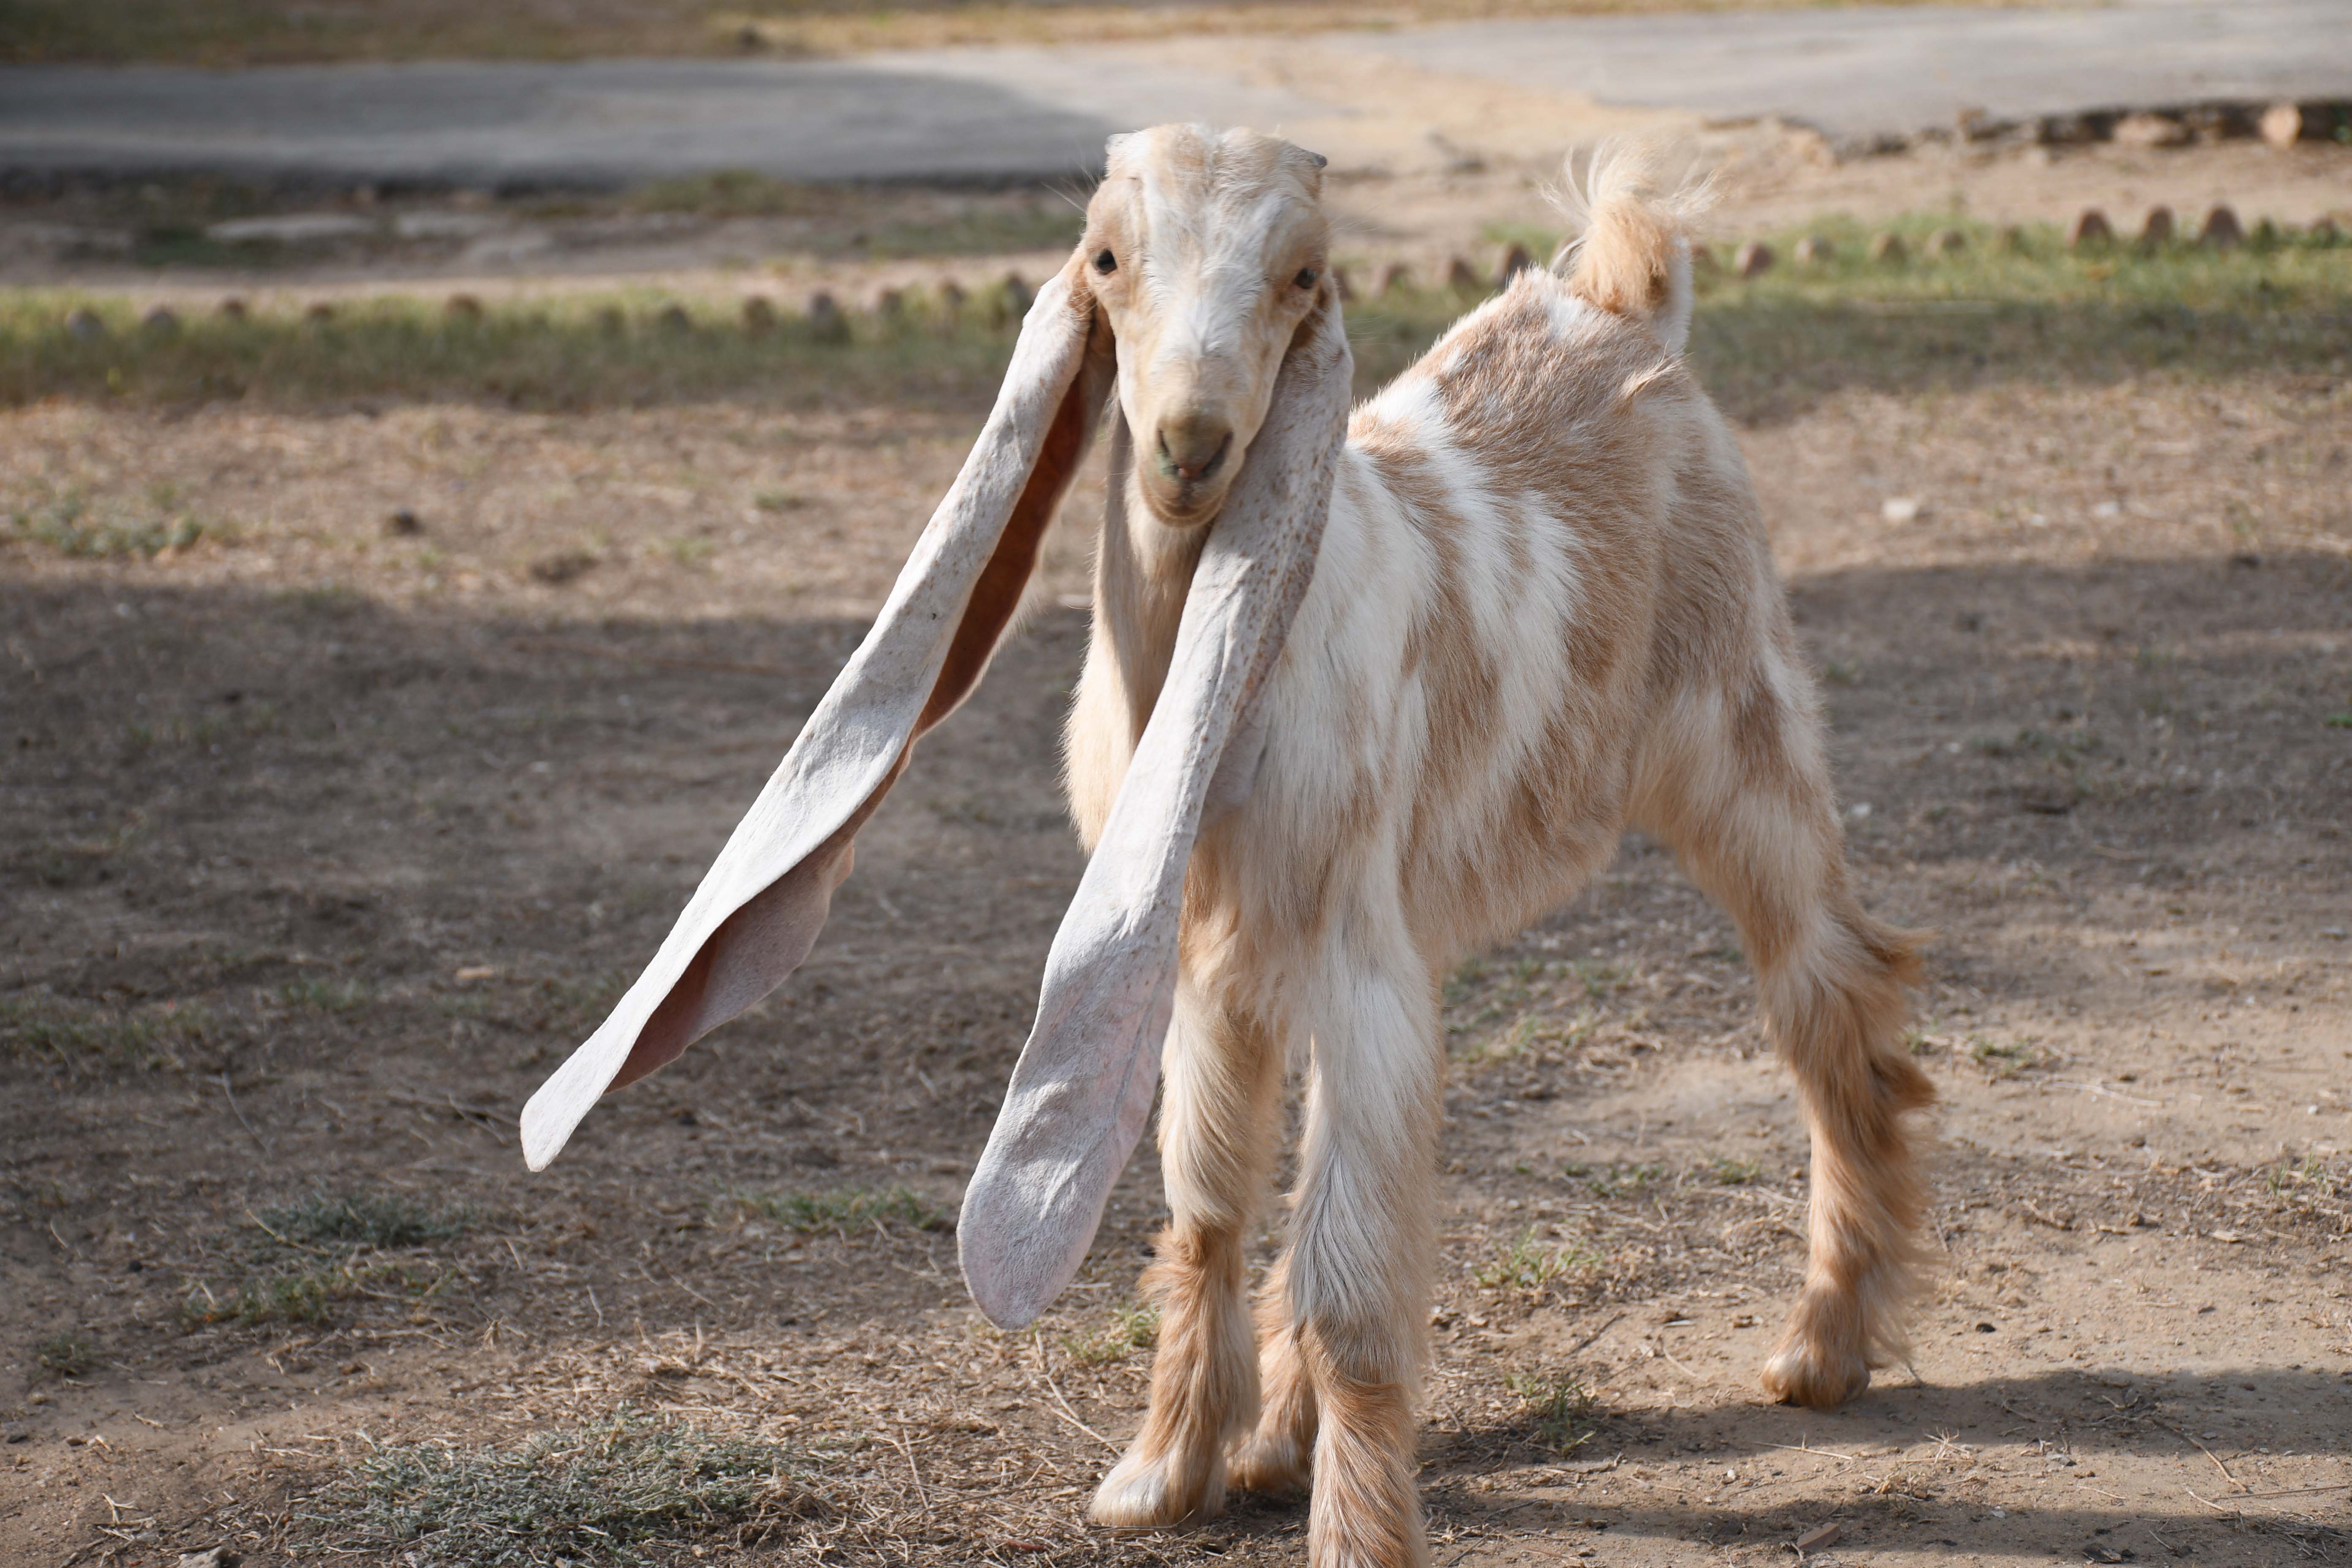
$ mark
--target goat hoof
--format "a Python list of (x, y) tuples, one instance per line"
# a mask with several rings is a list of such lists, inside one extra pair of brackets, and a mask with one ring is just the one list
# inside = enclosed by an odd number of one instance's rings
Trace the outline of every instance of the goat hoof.
[(1771, 1356), (1763, 1369), (1760, 1381), (1765, 1391), (1780, 1402), (1821, 1410), (1835, 1409), (1864, 1392), (1871, 1380), (1869, 1365), (1858, 1351), (1839, 1351), (1792, 1336)]
[(1231, 1484), (1244, 1490), (1266, 1496), (1306, 1490), (1309, 1487), (1311, 1468), (1308, 1457), (1291, 1437), (1254, 1434), (1239, 1444), (1228, 1459), (1227, 1472)]
[(1159, 1528), (1212, 1517), (1223, 1511), (1225, 1477), (1223, 1464), (1213, 1458), (1208, 1465), (1184, 1465), (1176, 1453), (1149, 1453), (1139, 1447), (1129, 1451), (1098, 1486), (1088, 1512), (1097, 1523), (1118, 1528)]

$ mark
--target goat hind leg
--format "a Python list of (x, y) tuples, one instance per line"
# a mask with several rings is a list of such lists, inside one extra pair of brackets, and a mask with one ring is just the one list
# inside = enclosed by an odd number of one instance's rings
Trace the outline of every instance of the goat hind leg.
[(1830, 1409), (1862, 1393), (1873, 1368), (1901, 1359), (1907, 1342), (1903, 1321), (1916, 1289), (1917, 1240), (1926, 1199), (1909, 1138), (1908, 1113), (1927, 1108), (1936, 1098), (1930, 1082), (1899, 1045), (1916, 961), (1903, 935), (1872, 920), (1841, 889), (1816, 916), (1807, 938), (1763, 979), (1764, 1003), (1781, 1052), (1798, 1079), (1811, 1139), (1808, 1270), (1798, 1302), (1761, 1377), (1767, 1391), (1787, 1403)]
[(1129, 1527), (1160, 1526), (1215, 1514), (1223, 1505), (1225, 1448), (1256, 1415), (1257, 1395), (1254, 1338), (1245, 1300), (1244, 1243), (1269, 1175), (1284, 1056), (1266, 1030), (1206, 999), (1187, 981), (1179, 984), (1175, 1024), (1168, 1042), (1160, 1135), (1171, 1221), (1159, 1237), (1142, 1284), (1161, 1311), (1146, 1424), (1118, 1464), (1099, 1486), (1089, 1511), (1101, 1523)]
[(1905, 1349), (1904, 1315), (1915, 1290), (1924, 1195), (1908, 1121), (1935, 1100), (1931, 1083), (1902, 1047), (1901, 1032), (1917, 965), (1907, 936), (1872, 919), (1853, 898), (1816, 722), (1773, 694), (1778, 682), (1758, 680), (1737, 734), (1717, 731), (1681, 737), (1690, 750), (1664, 769), (1636, 820), (1675, 847), (1689, 874), (1737, 920), (1759, 979), (1760, 1001), (1778, 1049), (1796, 1078), (1812, 1142), (1808, 1271), (1799, 1301), (1760, 1378), (1767, 1391), (1783, 1401), (1821, 1409), (1838, 1406), (1867, 1387), (1871, 1367), (1900, 1360)]

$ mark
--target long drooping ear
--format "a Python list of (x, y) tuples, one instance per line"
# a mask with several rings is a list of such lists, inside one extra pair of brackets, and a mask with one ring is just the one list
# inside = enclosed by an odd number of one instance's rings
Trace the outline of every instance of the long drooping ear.
[(1114, 353), (1076, 257), (1034, 300), (995, 406), (964, 467), (917, 544), (878, 617), (716, 860), (649, 965), (599, 1029), (537, 1090), (521, 1115), (522, 1147), (531, 1170), (544, 1168), (599, 1097), (671, 1061), (692, 1042), (773, 991), (806, 957), (827, 916), (831, 894), (851, 868), (853, 839), (908, 762), (915, 739), (958, 706), (978, 682), (1017, 605), (1053, 516), (1093, 432), (1115, 373)]
[(1265, 733), (1256, 710), (1313, 570), (1326, 521), (1350, 397), (1351, 361), (1336, 300), (1327, 300), (1289, 347), (1268, 415), (1211, 531), (1190, 584), (1171, 668), (1073, 902), (1049, 953), (1037, 1019), (963, 1203), (958, 1236), (967, 1287), (990, 1321), (1009, 1329), (1032, 1321), (1084, 1261), (1109, 1192), (1147, 1122), (1177, 978), (1179, 921), (1186, 868), (1204, 812), (1246, 797)]

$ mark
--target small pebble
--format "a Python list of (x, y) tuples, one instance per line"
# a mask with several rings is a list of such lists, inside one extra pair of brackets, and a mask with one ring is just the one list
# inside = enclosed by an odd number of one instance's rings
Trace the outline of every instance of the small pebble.
[(1759, 241), (1749, 241), (1739, 247), (1735, 258), (1735, 269), (1743, 279), (1754, 279), (1769, 269), (1775, 260), (1774, 253), (1769, 247)]
[(2171, 208), (2158, 204), (2147, 212), (2138, 239), (2138, 244), (2143, 250), (2152, 250), (2171, 241), (2175, 232), (2175, 219)]
[(1925, 506), (1919, 499), (1912, 497), (1889, 497), (1882, 502), (1881, 511), (1882, 521), (1887, 524), (1899, 526), (1915, 522), (1922, 514)]
[(386, 520), (384, 531), (387, 535), (394, 537), (415, 537), (425, 532), (425, 527), (417, 514), (411, 509), (404, 507), (393, 511)]
[(2291, 102), (2281, 102), (2270, 106), (2258, 120), (2258, 131), (2263, 140), (2273, 148), (2283, 151), (2293, 146), (2303, 135), (2304, 117), (2298, 105)]
[(2184, 145), (2193, 139), (2189, 128), (2179, 121), (2168, 116), (2137, 111), (2124, 116), (2116, 122), (2111, 134), (2113, 141), (2125, 145), (2142, 148), (2166, 148)]
[(2210, 247), (2223, 249), (2234, 247), (2243, 240), (2243, 233), (2234, 211), (2226, 205), (2218, 204), (2209, 211), (2200, 233), (2200, 242)]

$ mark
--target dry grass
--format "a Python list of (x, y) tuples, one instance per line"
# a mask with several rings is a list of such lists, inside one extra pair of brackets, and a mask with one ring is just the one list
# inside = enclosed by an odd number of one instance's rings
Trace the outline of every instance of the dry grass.
[(300, 1520), (320, 1545), (333, 1552), (389, 1552), (408, 1564), (497, 1568), (552, 1563), (630, 1564), (649, 1561), (640, 1547), (701, 1537), (747, 1546), (785, 1522), (830, 1510), (806, 1481), (807, 1459), (773, 1443), (647, 1415), (624, 1406), (600, 1424), (541, 1433), (512, 1447), (467, 1448), (443, 1440), (385, 1446), (358, 1461), (346, 1476), (299, 1504)]
[(886, 8), (856, 0), (757, 0), (718, 6), (700, 0), (528, 0), (488, 6), (441, 0), (349, 0), (336, 6), (302, 6), (274, 0), (0, 0), (0, 61), (174, 62), (213, 67), (316, 61), (442, 58), (567, 59), (603, 56), (809, 55), (946, 44), (1134, 39), (1188, 34), (1277, 33), (1495, 16), (1636, 14), (1660, 10), (1780, 8), (1818, 4), (1819, 0), (1216, 0), (1189, 4), (1007, 4), (1001, 0), (922, 0)]

